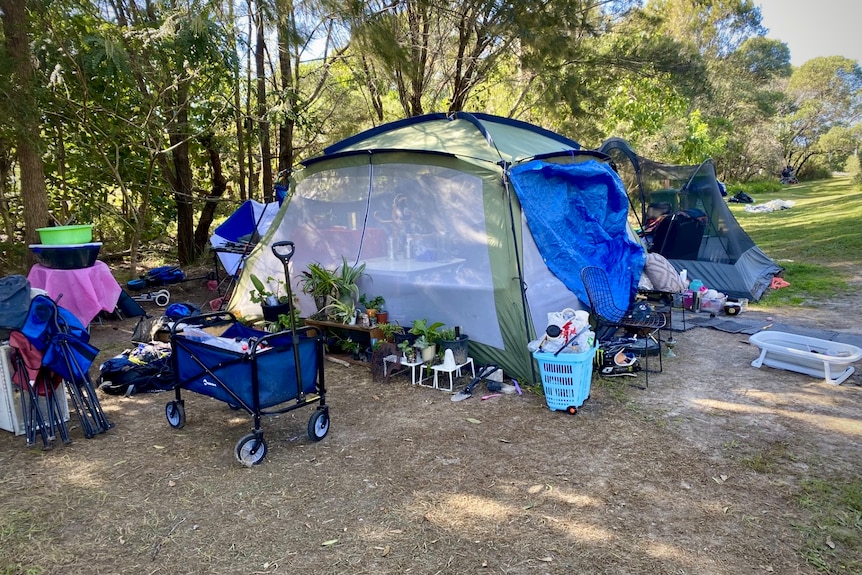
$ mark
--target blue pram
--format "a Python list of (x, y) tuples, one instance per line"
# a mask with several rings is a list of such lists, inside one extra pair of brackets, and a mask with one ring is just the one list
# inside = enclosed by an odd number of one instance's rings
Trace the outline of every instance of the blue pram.
[[(260, 424), (262, 416), (283, 413), (315, 403), (320, 403), (308, 422), (308, 435), (314, 442), (323, 439), (329, 431), (329, 414), (325, 399), (323, 360), (324, 341), (319, 332), (311, 327), (295, 330), (295, 337), (289, 330), (272, 334), (243, 326), (231, 313), (218, 312), (184, 318), (171, 326), (172, 364), (176, 382), (175, 389), (176, 398), (166, 405), (166, 418), (171, 426), (178, 429), (183, 427), (186, 419), (182, 388), (225, 402), (235, 409), (243, 409), (253, 416), (255, 429), (237, 442), (234, 455), (245, 465), (259, 464), (266, 455), (267, 447)], [(248, 346), (248, 351), (224, 348), (223, 344), (241, 342)], [(216, 332), (227, 326), (219, 338), (199, 336), (200, 330)]]

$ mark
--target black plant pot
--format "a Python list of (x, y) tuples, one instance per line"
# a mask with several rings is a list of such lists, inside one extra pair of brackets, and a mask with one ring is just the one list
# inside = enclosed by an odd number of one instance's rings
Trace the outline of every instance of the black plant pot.
[(412, 347), (413, 343), (414, 344), (418, 337), (417, 335), (408, 333), (395, 333), (393, 337), (393, 342), (397, 345), (404, 341), (408, 341)]
[(276, 322), (281, 314), (289, 315), (291, 312), (291, 305), (289, 301), (278, 305), (267, 305), (263, 304), (261, 306), (264, 319), (270, 322)]
[(439, 346), (445, 354), (445, 349), (452, 349), (454, 358), (456, 364), (461, 365), (467, 362), (469, 338), (466, 334), (462, 334), (455, 340), (442, 340), (439, 342)]

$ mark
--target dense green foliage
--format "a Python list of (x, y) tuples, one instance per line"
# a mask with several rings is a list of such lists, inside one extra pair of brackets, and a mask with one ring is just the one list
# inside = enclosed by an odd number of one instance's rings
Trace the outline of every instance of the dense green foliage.
[[(480, 111), (534, 122), (595, 148), (610, 135), (628, 139), (640, 154), (671, 163), (696, 163), (712, 156), (722, 179), (731, 183), (772, 179), (789, 163), (803, 180), (842, 169), (859, 145), (862, 73), (857, 63), (841, 57), (817, 58), (794, 70), (786, 44), (765, 37), (759, 9), (752, 0), (714, 0), (705, 4), (688, 0), (562, 0), (537, 4), (523, 0), (413, 1), (315, 1), (251, 0), (247, 2), (102, 0), (30, 0), (26, 3), (31, 60), (35, 63), (34, 97), (20, 100), (12, 88), (16, 61), (5, 36), (0, 55), (0, 187), (1, 241), (12, 247), (24, 237), (23, 198), (41, 191), (22, 188), (15, 138), (19, 118), (41, 118), (41, 133), (29, 135), (42, 151), (49, 207), (55, 222), (94, 222), (107, 253), (131, 250), (131, 267), (136, 266), (138, 247), (164, 241), (184, 264), (200, 255), (213, 224), (247, 198), (270, 199), (276, 171), (285, 171), (334, 142), (373, 125), (428, 112)], [(24, 250), (4, 250), (5, 264), (17, 263)]]

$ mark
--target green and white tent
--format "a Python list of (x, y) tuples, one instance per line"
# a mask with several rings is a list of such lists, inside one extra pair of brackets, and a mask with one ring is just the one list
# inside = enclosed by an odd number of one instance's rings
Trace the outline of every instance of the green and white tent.
[(292, 175), (289, 193), (267, 233), (249, 257), (227, 308), (247, 317), (259, 314), (259, 308), (249, 300), (250, 276), (283, 278), (283, 266), (269, 248), (276, 241), (290, 240), (296, 244), (290, 274), (294, 293), (299, 295), (303, 317), (317, 310), (311, 298), (301, 293), (299, 278), (309, 263), (318, 262), (331, 269), (339, 267), (344, 256), (350, 264), (366, 263), (359, 289), (370, 297), (384, 296), (390, 321), (409, 327), (415, 318), (442, 322), (448, 327), (460, 326), (470, 337), (470, 354), (478, 365), (493, 363), (521, 381), (538, 381), (527, 343), (545, 330), (548, 312), (583, 307), (584, 295), (578, 274), (584, 265), (603, 265), (615, 279), (621, 305), (632, 295), (643, 266), (643, 248), (632, 239), (626, 220), (628, 205), (623, 187), (602, 153), (581, 150), (578, 142), (525, 122), (482, 114), (459, 113), (454, 115), (433, 114), (404, 120), (371, 129), (327, 148), (322, 156), (307, 161)]

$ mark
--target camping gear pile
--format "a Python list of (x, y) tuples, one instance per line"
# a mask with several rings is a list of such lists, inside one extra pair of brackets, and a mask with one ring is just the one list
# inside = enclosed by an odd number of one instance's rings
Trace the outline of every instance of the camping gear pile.
[(139, 343), (136, 347), (128, 349), (114, 357), (107, 360), (99, 367), (100, 373), (98, 385), (99, 390), (111, 395), (123, 395), (129, 397), (138, 393), (154, 392), (172, 390), (175, 382), (171, 368), (170, 360), (171, 350), (168, 344), (152, 340), (150, 343)]
[(567, 308), (559, 312), (548, 312), (548, 323), (543, 337), (532, 341), (527, 346), (538, 364), (546, 403), (551, 410), (575, 414), (590, 395), (591, 376), (593, 369), (593, 359), (596, 353), (596, 335), (591, 329), (589, 312)]

